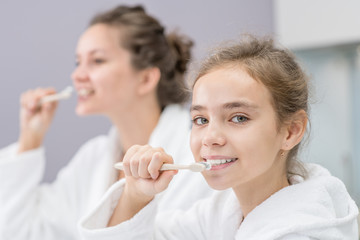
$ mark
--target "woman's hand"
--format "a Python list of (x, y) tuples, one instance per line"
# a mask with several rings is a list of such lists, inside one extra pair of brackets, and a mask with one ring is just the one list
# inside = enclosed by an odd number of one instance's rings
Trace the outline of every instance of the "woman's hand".
[(113, 226), (118, 224), (131, 218), (151, 201), (155, 195), (165, 190), (176, 173), (178, 171), (160, 171), (161, 166), (165, 163), (173, 163), (172, 157), (164, 152), (163, 148), (153, 148), (148, 145), (144, 146), (134, 145), (126, 153), (123, 160), (123, 170), (125, 174), (126, 182), (123, 192), (111, 218), (107, 226)]
[(40, 104), (40, 100), (42, 97), (56, 93), (54, 89), (50, 88), (39, 88), (34, 90), (30, 90), (22, 94), (20, 100), (20, 134), (18, 142), (19, 144), (18, 153), (20, 153), (40, 147), (42, 145), (44, 137), (51, 123), (54, 116), (57, 105), (57, 102), (52, 102)]

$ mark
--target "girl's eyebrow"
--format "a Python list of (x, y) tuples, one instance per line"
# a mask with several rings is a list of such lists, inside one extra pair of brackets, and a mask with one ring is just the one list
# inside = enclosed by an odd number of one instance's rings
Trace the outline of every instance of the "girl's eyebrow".
[(240, 108), (257, 109), (258, 107), (258, 106), (247, 101), (239, 101), (235, 102), (232, 102), (223, 104), (223, 108), (227, 109)]
[[(247, 101), (238, 101), (236, 102), (231, 102), (223, 104), (223, 106), (222, 107), (226, 109), (243, 108), (252, 109), (257, 110), (255, 109), (260, 108), (258, 106)], [(191, 105), (190, 110), (190, 112), (196, 111), (200, 111), (205, 109), (207, 107), (205, 107), (201, 105)]]
[(191, 105), (190, 110), (190, 112), (196, 111), (200, 111), (206, 108), (200, 105)]

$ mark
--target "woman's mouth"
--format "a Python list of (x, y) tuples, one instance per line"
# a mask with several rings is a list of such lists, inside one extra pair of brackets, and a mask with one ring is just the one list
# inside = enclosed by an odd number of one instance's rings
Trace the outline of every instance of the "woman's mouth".
[(80, 90), (79, 88), (77, 92), (79, 97), (83, 97), (84, 98), (89, 96), (93, 94), (94, 94), (94, 90), (85, 88), (81, 88)]

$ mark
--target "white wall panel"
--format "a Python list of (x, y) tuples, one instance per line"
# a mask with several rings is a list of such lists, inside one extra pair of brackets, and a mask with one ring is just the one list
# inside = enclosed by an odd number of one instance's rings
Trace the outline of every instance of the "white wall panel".
[(292, 49), (301, 49), (328, 46), (356, 42), (360, 41), (360, 0), (275, 0), (274, 7), (275, 32), (283, 44)]

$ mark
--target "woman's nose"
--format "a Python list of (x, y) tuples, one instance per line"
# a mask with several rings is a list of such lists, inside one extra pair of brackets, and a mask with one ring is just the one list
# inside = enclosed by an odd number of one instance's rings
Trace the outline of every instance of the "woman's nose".
[(222, 146), (226, 143), (226, 139), (224, 134), (223, 133), (221, 126), (209, 123), (207, 127), (206, 132), (204, 136), (202, 141), (203, 145), (210, 147), (213, 146)]
[(74, 70), (71, 75), (72, 79), (74, 80), (72, 81), (79, 82), (86, 81), (88, 80), (88, 76), (87, 72), (85, 68), (79, 65), (74, 69)]

